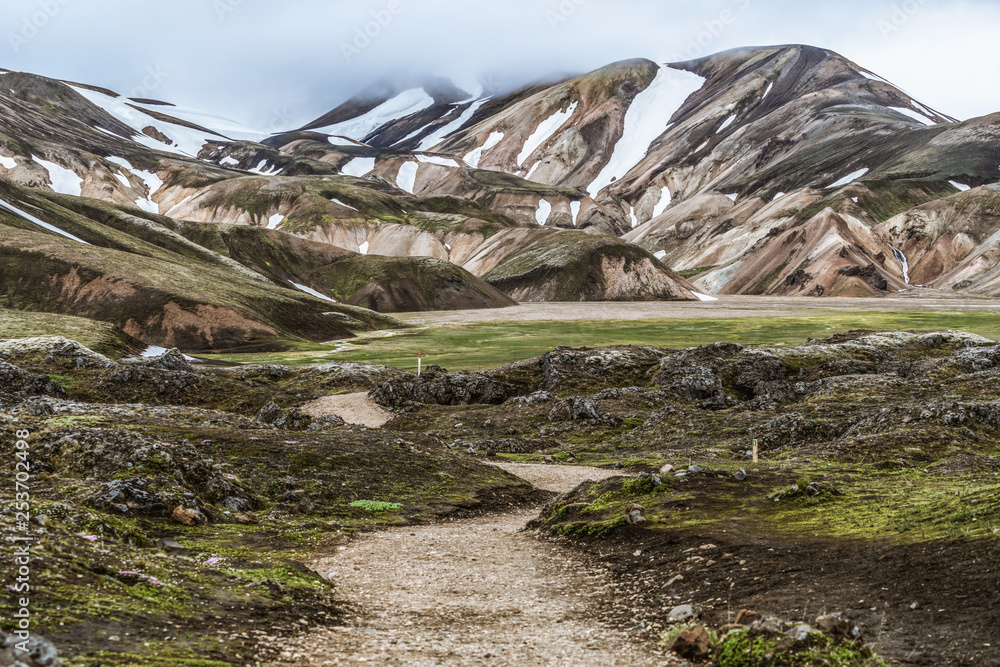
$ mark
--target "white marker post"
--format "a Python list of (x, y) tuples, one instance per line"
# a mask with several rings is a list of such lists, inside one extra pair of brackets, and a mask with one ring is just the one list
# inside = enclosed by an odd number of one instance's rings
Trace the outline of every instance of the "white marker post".
[(418, 353), (418, 378), (421, 374), (422, 366), (422, 357), (421, 353)]
[(756, 463), (758, 462), (758, 444), (757, 440), (753, 440), (752, 452), (753, 462)]

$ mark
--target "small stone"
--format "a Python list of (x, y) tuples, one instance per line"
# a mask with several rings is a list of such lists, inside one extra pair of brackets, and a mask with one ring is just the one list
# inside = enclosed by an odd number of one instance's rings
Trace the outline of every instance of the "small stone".
[(236, 514), (233, 518), (236, 523), (246, 525), (255, 524), (259, 523), (259, 520), (255, 513), (251, 512), (244, 512)]
[(697, 465), (691, 465), (689, 466), (688, 467), (688, 472), (693, 473), (700, 473), (705, 471), (705, 468), (702, 467)]
[(625, 518), (626, 522), (631, 525), (635, 525), (648, 521), (645, 517), (645, 509), (641, 505), (635, 504), (631, 504), (626, 507)]
[(687, 604), (674, 607), (668, 615), (668, 621), (672, 623), (682, 623), (694, 618), (695, 614), (692, 605)]
[(761, 615), (756, 611), (745, 609), (741, 609), (734, 621), (736, 625), (745, 626), (750, 624), (762, 618)]
[(662, 466), (659, 471), (661, 475), (667, 475), (671, 473), (675, 470), (675, 466), (669, 463)]
[(683, 581), (685, 576), (678, 574), (673, 577), (666, 582), (665, 586), (668, 587), (679, 581)]
[(179, 505), (172, 511), (171, 518), (177, 522), (187, 526), (194, 526), (207, 523), (207, 519), (200, 511), (191, 509)]
[(674, 639), (668, 648), (680, 657), (693, 661), (701, 661), (705, 659), (710, 655), (711, 647), (711, 642), (706, 630), (700, 626), (695, 626), (684, 631)]
[(855, 629), (851, 623), (841, 617), (841, 613), (836, 613), (818, 616), (814, 622), (816, 629), (833, 638), (846, 640), (856, 638), (853, 632)]
[(741, 468), (733, 475), (737, 481), (743, 481), (747, 478), (747, 474), (745, 470)]
[(619, 462), (617, 462), (613, 467), (613, 469), (619, 470), (624, 468), (623, 464)]

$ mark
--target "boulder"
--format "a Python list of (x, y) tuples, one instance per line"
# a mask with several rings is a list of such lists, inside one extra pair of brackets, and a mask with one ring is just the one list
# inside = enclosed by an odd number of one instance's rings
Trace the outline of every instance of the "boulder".
[(15, 667), (60, 667), (64, 664), (58, 656), (58, 651), (51, 642), (32, 631), (30, 636), (27, 640), (27, 653), (18, 649), (17, 645), (24, 641), (15, 635), (0, 631), (0, 665)]
[(706, 630), (700, 626), (693, 626), (680, 633), (667, 648), (682, 658), (697, 662), (707, 659), (711, 653), (711, 640)]
[(601, 419), (599, 406), (596, 402), (589, 399), (575, 397), (571, 397), (557, 403), (549, 413), (548, 417), (549, 421), (597, 421)]
[(695, 614), (692, 605), (689, 604), (685, 604), (674, 607), (668, 614), (668, 621), (672, 623), (682, 623), (694, 618)]
[(200, 511), (179, 505), (172, 510), (171, 518), (177, 522), (187, 526), (193, 526), (202, 525), (208, 523), (207, 519)]

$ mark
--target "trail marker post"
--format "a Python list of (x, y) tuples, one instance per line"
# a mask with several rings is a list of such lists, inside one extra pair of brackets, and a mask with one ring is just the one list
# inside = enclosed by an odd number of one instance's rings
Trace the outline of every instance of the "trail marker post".
[(422, 368), (422, 354), (418, 352), (418, 374), (417, 372), (418, 378), (421, 374)]
[(753, 462), (756, 463), (758, 462), (758, 444), (757, 439), (753, 440), (752, 451)]

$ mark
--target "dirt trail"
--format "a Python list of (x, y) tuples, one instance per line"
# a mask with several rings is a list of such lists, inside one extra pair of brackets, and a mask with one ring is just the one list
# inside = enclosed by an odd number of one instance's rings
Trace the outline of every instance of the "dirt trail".
[[(592, 604), (605, 586), (606, 572), (583, 567), (568, 550), (520, 532), (526, 522), (538, 514), (537, 509), (461, 520), (427, 526), (400, 528), (363, 537), (335, 556), (321, 560), (316, 567), (340, 583), (341, 594), (358, 612), (348, 626), (328, 628), (288, 643), (279, 665), (311, 666), (363, 664), (395, 665), (562, 665), (639, 666), (675, 664), (660, 651), (634, 642), (624, 632), (609, 629), (592, 620)], [(564, 493), (583, 480), (608, 477), (609, 471), (583, 467), (500, 464), (505, 469), (547, 489)]]

